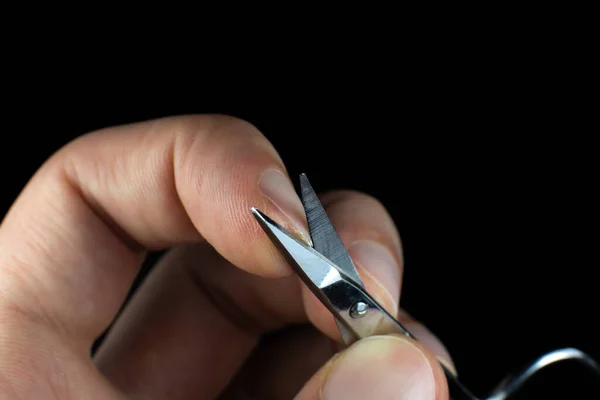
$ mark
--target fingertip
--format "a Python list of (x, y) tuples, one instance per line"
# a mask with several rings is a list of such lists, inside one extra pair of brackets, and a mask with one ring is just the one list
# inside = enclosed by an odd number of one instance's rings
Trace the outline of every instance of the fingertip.
[(302, 205), (280, 157), (274, 147), (253, 124), (231, 117), (214, 116), (206, 123), (199, 129), (211, 131), (200, 135), (191, 128), (191, 132), (185, 135), (186, 140), (178, 141), (178, 155), (176, 165), (181, 166), (176, 172), (177, 184), (184, 206), (197, 229), (207, 241), (230, 262), (249, 273), (271, 278), (280, 278), (292, 274), (289, 265), (274, 247), (252, 214), (252, 207), (256, 208), (305, 241), (310, 237)]

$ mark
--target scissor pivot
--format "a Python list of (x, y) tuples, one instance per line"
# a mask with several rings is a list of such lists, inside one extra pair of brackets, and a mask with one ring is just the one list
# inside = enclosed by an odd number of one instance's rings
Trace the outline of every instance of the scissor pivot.
[(349, 312), (351, 317), (354, 318), (359, 318), (363, 316), (368, 312), (369, 306), (365, 302), (359, 301), (358, 301), (351, 307)]

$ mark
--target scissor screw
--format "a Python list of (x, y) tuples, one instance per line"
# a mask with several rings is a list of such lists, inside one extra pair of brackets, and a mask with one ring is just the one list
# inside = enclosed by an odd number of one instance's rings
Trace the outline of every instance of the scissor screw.
[(361, 301), (357, 301), (350, 309), (350, 316), (353, 318), (359, 318), (363, 316), (367, 313), (369, 308), (368, 304), (365, 303)]

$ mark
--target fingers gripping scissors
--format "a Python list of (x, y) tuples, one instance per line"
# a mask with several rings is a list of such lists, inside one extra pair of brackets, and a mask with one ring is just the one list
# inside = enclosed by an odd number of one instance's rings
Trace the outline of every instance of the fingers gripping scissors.
[[(308, 244), (300, 240), (254, 206), (251, 211), (266, 234), (305, 284), (334, 316), (344, 344), (348, 346), (356, 341), (373, 335), (388, 334), (399, 334), (417, 340), (402, 324), (385, 310), (366, 290), (349, 254), (342, 242), (305, 174), (300, 175), (301, 197), (307, 220), (312, 243)], [(505, 379), (487, 400), (499, 400), (506, 399), (537, 371), (550, 364), (561, 360), (574, 359), (582, 362), (600, 374), (600, 368), (597, 363), (584, 353), (576, 349), (569, 348), (554, 351), (543, 356), (519, 373)], [(444, 364), (440, 362), (448, 383), (450, 397), (454, 400), (482, 400), (470, 392), (450, 371)]]

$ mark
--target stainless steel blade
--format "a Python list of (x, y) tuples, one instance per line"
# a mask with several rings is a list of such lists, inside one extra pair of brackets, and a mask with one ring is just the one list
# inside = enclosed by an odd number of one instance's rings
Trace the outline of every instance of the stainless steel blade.
[(300, 175), (301, 196), (307, 219), (309, 229), (314, 249), (332, 262), (340, 268), (352, 279), (364, 289), (364, 285), (359, 275), (351, 258), (325, 211), (323, 206), (305, 174)]
[[(274, 221), (264, 214), (255, 208), (252, 208), (252, 212), (259, 223), (276, 247), (278, 247), (290, 265), (302, 279), (307, 287), (326, 305), (329, 305), (330, 310), (335, 316), (339, 311), (330, 306), (330, 301), (322, 293), (321, 288), (330, 285), (336, 281), (343, 280), (338, 270), (329, 265), (329, 260), (315, 249), (305, 245), (293, 237)], [(338, 318), (334, 318), (340, 332), (343, 341), (347, 346), (359, 339), (358, 336), (347, 327)]]

